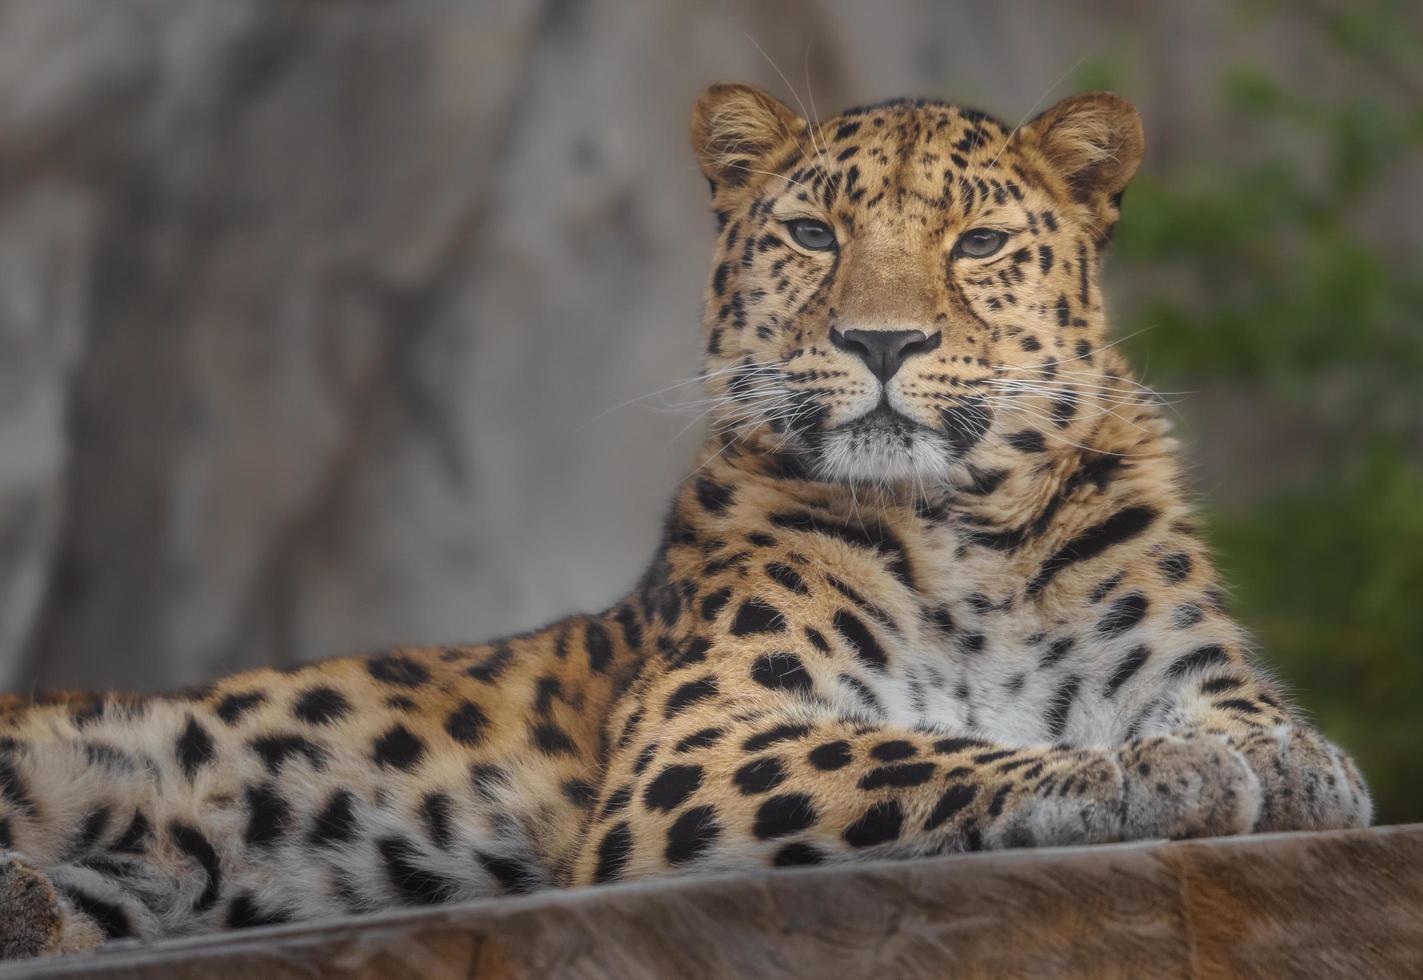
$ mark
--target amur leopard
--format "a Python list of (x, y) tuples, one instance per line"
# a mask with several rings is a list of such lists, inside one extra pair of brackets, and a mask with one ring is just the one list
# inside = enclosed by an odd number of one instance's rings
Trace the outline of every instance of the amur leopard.
[(1372, 804), (1355, 765), (1302, 720), (1251, 656), (1247, 637), (1230, 617), (1184, 492), (1166, 419), (1108, 341), (1098, 267), (1145, 143), (1137, 112), (1109, 93), (1068, 98), (1017, 129), (975, 110), (930, 100), (890, 101), (812, 123), (755, 87), (722, 83), (696, 103), (691, 132), (718, 226), (703, 322), (711, 436), (671, 503), (659, 549), (637, 587), (610, 609), (488, 644), (412, 649), (236, 675), (179, 695), (67, 693), (0, 699), (0, 955), (18, 957), (91, 948), (109, 939), (159, 937), (618, 880), (1004, 848), (1367, 825)]

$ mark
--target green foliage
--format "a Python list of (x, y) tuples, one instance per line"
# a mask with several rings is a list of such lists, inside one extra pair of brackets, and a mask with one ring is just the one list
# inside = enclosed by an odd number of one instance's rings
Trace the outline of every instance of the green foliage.
[[(1213, 126), (1220, 140), (1190, 147), (1167, 169), (1149, 166), (1127, 195), (1111, 269), (1123, 301), (1115, 317), (1138, 364), (1150, 363), (1150, 381), (1172, 387), (1227, 386), (1252, 407), (1241, 427), (1284, 420), (1307, 441), (1311, 480), (1251, 472), (1251, 499), (1227, 506), (1206, 501), (1216, 549), (1242, 619), (1257, 632), (1267, 660), (1328, 732), (1356, 753), (1375, 791), (1381, 822), (1423, 820), (1423, 452), (1423, 264), (1390, 217), (1419, 205), (1416, 181), (1423, 151), (1423, 44), (1407, 26), (1412, 11), (1395, 0), (1367, 0), (1337, 11), (1323, 4), (1249, 4), (1244, 14), (1286, 20), (1318, 46), (1331, 76), (1286, 79), (1257, 66), (1226, 69), (1216, 83)], [(1131, 91), (1128, 71), (1115, 77), (1099, 62), (1085, 81)], [(1195, 433), (1193, 453), (1209, 452), (1210, 432)]]

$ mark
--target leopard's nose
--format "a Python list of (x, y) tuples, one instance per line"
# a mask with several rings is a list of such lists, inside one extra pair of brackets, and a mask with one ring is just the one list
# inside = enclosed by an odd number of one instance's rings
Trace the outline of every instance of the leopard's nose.
[(833, 345), (860, 358), (882, 384), (887, 384), (910, 357), (937, 349), (941, 341), (941, 332), (936, 331), (930, 336), (919, 330), (890, 330), (856, 329), (842, 331), (832, 326), (829, 336)]

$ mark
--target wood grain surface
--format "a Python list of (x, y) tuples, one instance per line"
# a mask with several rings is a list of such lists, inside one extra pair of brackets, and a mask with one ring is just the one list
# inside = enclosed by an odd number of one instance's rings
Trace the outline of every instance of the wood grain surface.
[(692, 880), (664, 880), (301, 925), (106, 950), (92, 956), (0, 968), (0, 978), (27, 976), (127, 978), (450, 977), (507, 978), (919, 977), (1423, 977), (1423, 824), (1356, 831), (1008, 852)]

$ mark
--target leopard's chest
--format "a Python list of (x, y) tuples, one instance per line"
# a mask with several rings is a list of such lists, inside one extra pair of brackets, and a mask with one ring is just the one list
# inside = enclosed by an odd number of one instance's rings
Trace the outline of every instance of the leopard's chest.
[(1047, 743), (1102, 744), (1115, 740), (1122, 726), (1120, 713), (1102, 694), (1112, 652), (1093, 640), (1088, 612), (1057, 608), (1050, 612), (1041, 605), (1024, 601), (1012, 574), (990, 560), (933, 570), (917, 599), (920, 615), (909, 617), (893, 663), (876, 685), (888, 719), (892, 724), (965, 731), (1002, 745), (1039, 745)]
[(966, 615), (970, 610), (951, 603), (938, 603), (928, 621), (905, 633), (884, 676), (873, 682), (890, 724), (970, 732), (1000, 744), (1039, 744), (1045, 739), (1044, 713), (1052, 690), (1044, 667), (1045, 645), (1031, 623), (1017, 622), (1005, 616), (989, 622)]

